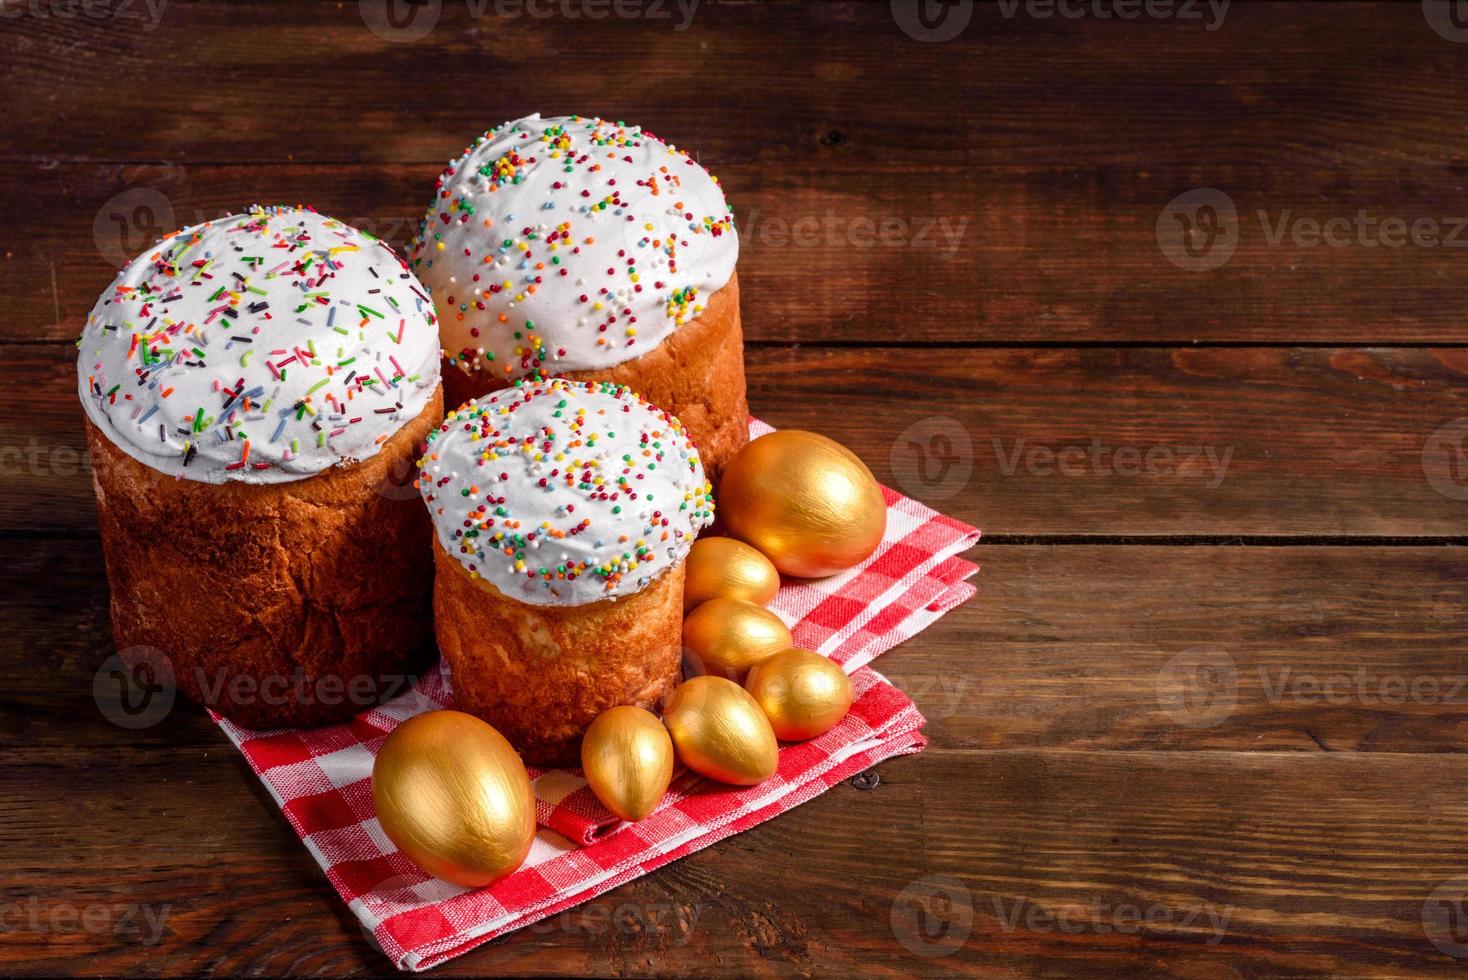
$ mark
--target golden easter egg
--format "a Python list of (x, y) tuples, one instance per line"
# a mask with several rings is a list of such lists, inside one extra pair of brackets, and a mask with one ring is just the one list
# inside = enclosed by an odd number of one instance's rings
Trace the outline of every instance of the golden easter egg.
[(462, 711), (440, 710), (413, 716), (393, 730), (380, 747), (373, 768), (371, 790), (379, 821), (388, 838), (423, 871), (462, 887), (486, 886), (516, 870), (527, 857), (536, 828), (534, 799), (527, 771), (511, 744), (489, 724)]
[(738, 599), (763, 605), (773, 599), (779, 588), (779, 573), (768, 558), (756, 549), (741, 541), (725, 537), (703, 537), (694, 542), (687, 557), (684, 590), (684, 613), (702, 603), (717, 597)]
[(768, 718), (778, 738), (789, 741), (810, 739), (831, 729), (847, 715), (853, 700), (853, 690), (849, 678), (839, 665), (819, 653), (801, 649), (790, 649), (773, 655), (755, 666), (749, 673), (745, 686)]
[(728, 598), (714, 598), (697, 606), (685, 619), (683, 629), (686, 667), (691, 674), (709, 674), (741, 682), (751, 667), (768, 656), (790, 647), (792, 642), (788, 627), (773, 613), (751, 602)]
[(768, 557), (781, 573), (799, 577), (824, 577), (856, 565), (876, 551), (886, 526), (886, 506), (879, 486), (867, 467), (845, 447), (817, 433), (799, 430), (781, 430), (752, 440), (728, 465), (720, 482), (717, 500), (720, 517), (732, 535), (752, 545)]
[(670, 735), (680, 762), (696, 772), (722, 782), (745, 786), (755, 785), (772, 775), (778, 767), (778, 743), (769, 722), (751, 695), (734, 682), (716, 676), (699, 676), (686, 681), (675, 689), (664, 707), (663, 722)]
[(650, 814), (663, 799), (671, 779), (674, 765), (674, 748), (667, 730), (656, 716), (637, 706), (619, 706), (604, 711), (592, 722), (581, 741), (581, 761), (585, 777), (595, 796), (612, 812), (624, 820), (637, 821)]

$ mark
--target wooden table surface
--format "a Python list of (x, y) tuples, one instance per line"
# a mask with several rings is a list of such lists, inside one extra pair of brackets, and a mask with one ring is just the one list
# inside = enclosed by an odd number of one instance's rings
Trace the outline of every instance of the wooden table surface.
[(751, 406), (774, 424), (822, 430), (855, 449), (882, 480), (986, 530), (978, 597), (878, 663), (928, 715), (926, 752), (882, 765), (875, 789), (842, 785), (797, 810), (441, 967), (443, 974), (1241, 976), (1450, 974), (1468, 959), (1468, 452), (1468, 44), (1468, 24), (1444, 4), (1254, 4), (1062, 2), (829, 2), (449, 0), (391, 16), (393, 4), (0, 0), (0, 298), (3, 302), (0, 450), (4, 681), (0, 694), (0, 973), (344, 973), (388, 970), (238, 755), (197, 709), (136, 733), (109, 724), (91, 695), (93, 672), (110, 651), (103, 572), (73, 376), (74, 336), (117, 264), (165, 231), (259, 201), (306, 202), (402, 244), (418, 220), (440, 166), (483, 128), (532, 111), (624, 117), (691, 148), (723, 179), (738, 219)]

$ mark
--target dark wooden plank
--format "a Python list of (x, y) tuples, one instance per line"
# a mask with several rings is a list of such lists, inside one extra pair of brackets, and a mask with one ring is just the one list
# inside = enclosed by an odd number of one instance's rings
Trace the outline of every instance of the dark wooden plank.
[[(1468, 183), (1455, 163), (1433, 162), (1352, 171), (1240, 167), (1009, 169), (973, 175), (944, 171), (910, 171), (904, 158), (879, 158), (862, 174), (829, 169), (818, 158), (797, 156), (778, 169), (758, 160), (715, 164), (734, 205), (742, 236), (741, 293), (746, 333), (752, 341), (1012, 343), (1100, 342), (1468, 342), (1459, 314), (1468, 292), (1462, 257), (1468, 245)], [(0, 224), (8, 229), (0, 285), (8, 300), (1, 338), (11, 340), (72, 339), (118, 265), (176, 227), (208, 220), (258, 202), (306, 202), (403, 246), (417, 227), (442, 161), (420, 164), (113, 165), (20, 163), (0, 171)], [(1201, 186), (1218, 186), (1235, 214), (1236, 240), (1224, 237), (1196, 262), (1177, 250), (1180, 218), (1196, 221), (1200, 201), (1171, 207), (1176, 195)], [(1318, 228), (1334, 219), (1329, 242)]]
[(903, 157), (913, 169), (994, 167), (1255, 163), (1329, 166), (1462, 158), (1458, 134), (1468, 110), (1456, 96), (1468, 79), (1468, 57), (1431, 29), (1418, 4), (1230, 4), (1222, 23), (1196, 3), (1197, 18), (1114, 18), (1030, 15), (1045, 4), (958, 4), (972, 15), (950, 41), (923, 44), (904, 32), (889, 2), (698, 3), (690, 22), (671, 4), (623, 3), (638, 16), (589, 17), (578, 2), (534, 5), (552, 16), (531, 16), (525, 3), (433, 3), (440, 16), (425, 37), (387, 41), (367, 28), (363, 15), (382, 3), (259, 4), (236, 2), (169, 3), (157, 20), (111, 16), (31, 16), (22, 9), (7, 14), (0, 83), (11, 96), (4, 155), (11, 160), (438, 162), (479, 127), (532, 110), (610, 112), (675, 137), (725, 165), (756, 158), (778, 168), (794, 149), (849, 173), (867, 170), (874, 156)]
[[(920, 757), (884, 763), (875, 792), (842, 786), (779, 819), (676, 863), (568, 914), (501, 939), (444, 967), (446, 974), (821, 975), (948, 976), (958, 972), (1108, 977), (1145, 971), (1162, 975), (1442, 975), (1461, 966), (1458, 946), (1433, 946), (1448, 901), (1461, 900), (1468, 820), (1460, 789), (1468, 767), (1463, 756), (1016, 752), (992, 753), (931, 749)], [(152, 974), (378, 971), (385, 967), (218, 734), (123, 762), (110, 756), (118, 734), (81, 722), (77, 740), (95, 756), (63, 768), (0, 760), (8, 817), (0, 831), (7, 856), (7, 925), (0, 948), (8, 970), (34, 974), (130, 972), (143, 963)], [(151, 917), (142, 928), (118, 926), (129, 908)], [(92, 932), (80, 927), (67, 911), (95, 909)], [(951, 888), (948, 904), (931, 896), (934, 885)]]
[[(881, 660), (878, 668), (911, 696), (929, 720), (928, 737), (942, 748), (1022, 749), (1458, 753), (1468, 747), (1468, 550), (1460, 547), (1290, 548), (1005, 546), (980, 548), (979, 596)], [(112, 650), (99, 545), (85, 539), (8, 541), (3, 583), (7, 626), (0, 648), (13, 669), (0, 703), (9, 726), (0, 735), (0, 756), (37, 765), (67, 765), (76, 761), (75, 721), (95, 713), (89, 676)], [(138, 762), (172, 744), (176, 731), (130, 735), (111, 750), (110, 757)]]
[[(777, 426), (815, 428), (847, 444), (887, 483), (996, 534), (1133, 536), (1216, 535), (1461, 535), (1468, 483), (1454, 452), (1468, 425), (1442, 426), (1464, 417), (1468, 353), (1456, 349), (1084, 349), (1080, 350), (830, 349), (795, 347), (748, 351), (751, 409)], [(7, 493), (0, 495), (0, 529), (91, 529), (95, 526), (90, 484), (80, 458), (83, 447), (70, 344), (4, 346), (10, 383), (0, 390), (0, 445)]]
[(1216, 750), (1324, 752), (1463, 752), (1468, 742), (1468, 550), (1460, 547), (1226, 547), (980, 546), (979, 597), (940, 621), (918, 642), (893, 652), (878, 667), (913, 697), (929, 720), (928, 734), (941, 745), (996, 749), (1057, 747), (1078, 750)]

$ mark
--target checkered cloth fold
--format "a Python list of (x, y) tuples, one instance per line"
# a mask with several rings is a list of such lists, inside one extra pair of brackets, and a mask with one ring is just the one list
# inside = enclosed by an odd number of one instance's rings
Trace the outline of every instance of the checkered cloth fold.
[[(978, 567), (957, 556), (977, 543), (979, 531), (884, 488), (888, 511), (887, 531), (877, 552), (859, 567), (823, 580), (785, 583), (770, 606), (791, 628), (795, 645), (823, 653), (842, 665), (852, 678), (857, 699), (845, 721), (812, 741), (782, 746), (777, 774), (754, 788), (727, 787), (680, 770), (659, 809), (636, 824), (619, 821), (594, 798), (579, 770), (532, 770), (540, 829), (524, 866), (489, 888), (464, 889), (427, 876), (395, 848), (376, 819), (369, 788), (373, 759), (386, 734), (407, 717), (453, 705), (450, 674), (442, 662), (402, 696), (339, 725), (309, 730), (250, 731), (214, 716), (261, 779), (298, 835), (375, 942), (399, 969), (425, 970), (498, 936), (561, 911), (803, 803), (836, 783), (885, 759), (922, 750), (924, 718), (906, 696), (866, 664), (975, 594), (969, 579)], [(772, 430), (756, 420), (750, 430), (755, 437)]]

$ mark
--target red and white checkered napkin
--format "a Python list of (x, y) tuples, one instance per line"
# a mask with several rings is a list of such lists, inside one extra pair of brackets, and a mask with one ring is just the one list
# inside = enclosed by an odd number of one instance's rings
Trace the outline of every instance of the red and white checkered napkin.
[[(249, 731), (215, 717), (255, 770), (336, 889), (396, 967), (425, 970), (493, 938), (568, 908), (807, 801), (836, 783), (884, 759), (922, 750), (924, 719), (906, 696), (866, 664), (975, 594), (967, 580), (978, 567), (956, 556), (977, 543), (979, 531), (884, 488), (888, 509), (887, 531), (880, 549), (860, 567), (825, 580), (785, 584), (769, 607), (790, 625), (795, 644), (830, 655), (851, 674), (857, 698), (848, 717), (833, 730), (812, 741), (782, 746), (777, 774), (754, 788), (727, 787), (680, 770), (658, 811), (636, 824), (620, 822), (594, 799), (579, 770), (532, 770), (540, 829), (523, 868), (490, 887), (467, 890), (425, 875), (391, 844), (375, 818), (369, 780), (376, 751), (389, 731), (411, 715), (453, 705), (450, 677), (442, 664), (401, 697), (339, 726), (305, 730)], [(756, 420), (752, 435), (771, 431)]]

